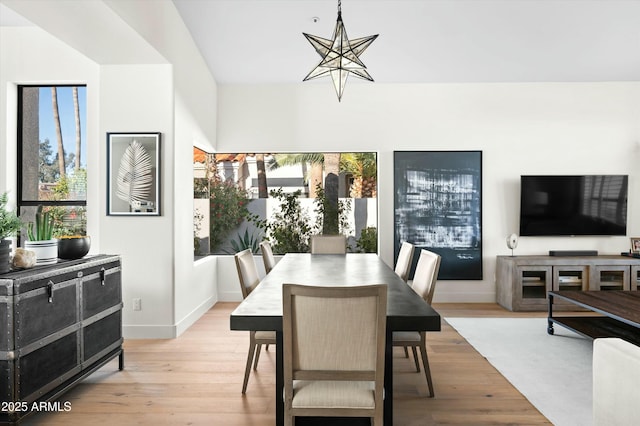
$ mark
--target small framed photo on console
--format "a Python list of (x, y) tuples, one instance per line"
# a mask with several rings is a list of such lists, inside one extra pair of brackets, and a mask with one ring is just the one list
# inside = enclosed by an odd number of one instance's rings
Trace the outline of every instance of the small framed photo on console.
[(640, 237), (633, 237), (629, 239), (631, 240), (631, 252), (635, 254), (640, 254)]

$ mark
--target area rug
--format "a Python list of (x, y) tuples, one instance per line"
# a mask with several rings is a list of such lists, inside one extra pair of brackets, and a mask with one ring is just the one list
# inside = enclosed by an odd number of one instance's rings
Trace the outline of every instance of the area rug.
[(547, 335), (547, 318), (446, 318), (447, 322), (481, 354), (551, 422), (557, 426), (583, 426), (592, 424), (592, 341), (570, 331), (559, 325), (555, 325), (555, 335)]

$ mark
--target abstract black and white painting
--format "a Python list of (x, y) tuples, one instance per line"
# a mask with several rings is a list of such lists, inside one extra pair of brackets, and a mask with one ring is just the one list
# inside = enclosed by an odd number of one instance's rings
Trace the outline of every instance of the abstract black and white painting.
[(402, 241), (408, 241), (416, 246), (410, 277), (412, 279), (420, 249), (425, 248), (442, 256), (439, 274), (440, 280), (481, 280), (483, 272), (482, 267), (482, 246), (481, 221), (482, 200), (481, 196), (482, 182), (482, 151), (394, 151), (394, 251), (396, 259)]

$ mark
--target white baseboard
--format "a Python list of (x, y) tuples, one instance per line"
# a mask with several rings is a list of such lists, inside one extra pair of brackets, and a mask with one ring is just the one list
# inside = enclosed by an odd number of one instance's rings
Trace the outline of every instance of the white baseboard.
[(172, 339), (177, 337), (185, 331), (191, 326), (214, 305), (218, 300), (212, 297), (202, 303), (175, 325), (122, 325), (124, 339)]
[(481, 292), (466, 292), (462, 293), (458, 292), (439, 292), (437, 288), (433, 299), (433, 303), (496, 303), (496, 297), (495, 293)]
[(175, 326), (169, 325), (123, 325), (122, 327), (124, 339), (171, 339), (176, 337), (176, 330)]
[(225, 302), (238, 302), (242, 301), (242, 295), (240, 289), (236, 290), (238, 291), (222, 291), (218, 290), (218, 301)]
[(212, 296), (197, 307), (176, 324), (176, 336), (179, 336), (190, 327), (208, 311), (212, 307), (213, 307), (218, 300)]

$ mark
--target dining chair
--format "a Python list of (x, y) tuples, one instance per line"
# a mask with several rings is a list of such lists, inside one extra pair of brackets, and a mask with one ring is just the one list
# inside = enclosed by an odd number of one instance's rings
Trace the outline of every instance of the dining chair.
[(338, 417), (370, 417), (372, 425), (383, 426), (383, 399), (387, 287), (385, 284), (358, 286), (323, 287), (294, 284), (283, 284), (283, 353), (284, 375), (284, 425), (293, 426), (295, 416)]
[(398, 256), (395, 268), (395, 273), (403, 279), (406, 283), (408, 280), (415, 247), (412, 243), (406, 242), (402, 242)]
[[(396, 263), (395, 269), (395, 273), (407, 283), (409, 277), (415, 249), (414, 245), (405, 241), (406, 242), (402, 242)], [(408, 347), (404, 347), (405, 358), (409, 357), (408, 351)]]
[[(439, 255), (428, 250), (422, 249), (419, 257), (411, 287), (414, 291), (422, 297), (425, 302), (430, 305), (432, 301), (439, 270), (441, 259)], [(416, 370), (420, 372), (420, 367), (416, 349), (420, 350), (423, 367), (429, 390), (430, 397), (435, 397), (426, 348), (426, 332), (411, 332), (394, 332), (392, 345), (398, 347), (403, 347), (407, 354), (407, 348), (411, 348), (415, 362)]]
[(310, 237), (310, 250), (312, 254), (346, 254), (346, 237), (343, 235), (315, 235)]
[[(243, 299), (244, 299), (259, 285), (260, 280), (254, 258), (250, 248), (240, 252), (234, 255), (235, 262), (240, 283)], [(252, 363), (254, 371), (256, 369), (260, 354), (262, 345), (266, 345), (268, 351), (268, 345), (272, 344), (276, 345), (276, 336), (274, 331), (250, 331), (250, 343), (242, 389), (242, 393), (245, 395)]]
[(270, 243), (267, 241), (262, 241), (259, 245), (261, 252), (266, 273), (268, 273), (272, 270), (276, 263)]

